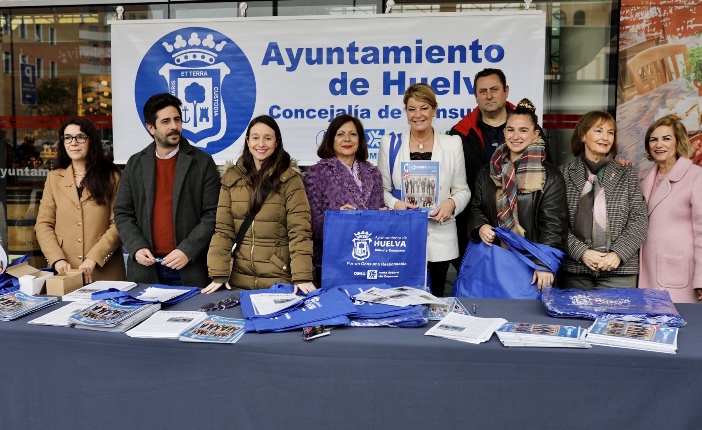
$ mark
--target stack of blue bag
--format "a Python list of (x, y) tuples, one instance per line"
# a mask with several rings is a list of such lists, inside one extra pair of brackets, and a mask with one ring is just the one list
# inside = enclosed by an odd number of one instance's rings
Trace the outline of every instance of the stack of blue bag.
[(245, 290), (241, 292), (240, 299), (242, 313), (246, 321), (244, 328), (246, 332), (279, 332), (300, 329), (307, 326), (326, 325), (347, 325), (349, 321), (349, 315), (356, 314), (356, 308), (349, 297), (340, 288), (334, 288), (323, 290), (315, 290), (307, 294), (304, 300), (272, 314), (256, 315), (250, 296), (258, 294), (292, 294), (295, 286), (288, 284), (276, 283), (270, 289), (254, 290)]
[(242, 291), (240, 297), (242, 313), (246, 320), (245, 332), (278, 332), (298, 329), (309, 326), (326, 325), (369, 327), (373, 326), (420, 327), (427, 323), (428, 308), (422, 305), (401, 307), (354, 301), (353, 296), (372, 287), (381, 288), (391, 288), (386, 284), (372, 285), (351, 285), (315, 290), (306, 295), (305, 299), (275, 313), (263, 315), (256, 315), (250, 296), (257, 294), (290, 294), (295, 290), (293, 285), (277, 283), (268, 289)]
[[(401, 307), (386, 305), (378, 303), (369, 303), (354, 300), (354, 305), (358, 313), (350, 317), (349, 326), (363, 327), (386, 326), (406, 328), (411, 328), (424, 326), (428, 321), (428, 307), (424, 305), (416, 305)], [(361, 284), (355, 285), (345, 285), (340, 287), (351, 297), (372, 288), (387, 289), (392, 288), (390, 285), (382, 284), (373, 285)]]
[(667, 291), (662, 290), (631, 288), (603, 290), (588, 290), (546, 288), (542, 289), (542, 303), (548, 314), (553, 317), (566, 317), (609, 320), (662, 325), (672, 327), (683, 327), (686, 323), (677, 311)]

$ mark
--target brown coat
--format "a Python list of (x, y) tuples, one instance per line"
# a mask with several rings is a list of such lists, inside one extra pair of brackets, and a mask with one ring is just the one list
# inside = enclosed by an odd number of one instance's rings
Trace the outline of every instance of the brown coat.
[(46, 180), (35, 228), (40, 247), (50, 267), (59, 260), (64, 259), (74, 268), (78, 268), (85, 258), (89, 258), (97, 262), (93, 275), (93, 280), (117, 280), (121, 281), (125, 279), (125, 269), (119, 236), (114, 221), (113, 208), (120, 176), (115, 175), (114, 194), (109, 205), (99, 205), (92, 199), (89, 191), (85, 188), (80, 200), (73, 179), (74, 172), (71, 165), (66, 169), (58, 169), (49, 173)]
[(312, 282), (312, 253), (310, 208), (300, 174), (292, 168), (287, 169), (281, 176), (281, 186), (279, 192), (271, 192), (256, 216), (237, 251), (232, 272), (230, 277), (230, 254), (236, 235), (246, 216), (249, 199), (249, 185), (240, 159), (236, 166), (229, 168), (222, 178), (216, 220), (215, 233), (211, 241), (208, 253), (208, 271), (214, 282), (223, 283), (228, 279), (233, 287), (244, 289), (260, 289), (269, 287), (276, 282), (291, 283)]

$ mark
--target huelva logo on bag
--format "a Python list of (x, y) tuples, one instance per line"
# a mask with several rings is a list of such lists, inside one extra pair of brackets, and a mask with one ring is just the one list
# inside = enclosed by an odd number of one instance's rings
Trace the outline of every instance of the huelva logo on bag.
[(371, 250), (370, 245), (372, 241), (371, 237), (371, 233), (365, 231), (362, 231), (354, 233), (352, 256), (354, 259), (361, 261), (365, 260), (370, 257)]

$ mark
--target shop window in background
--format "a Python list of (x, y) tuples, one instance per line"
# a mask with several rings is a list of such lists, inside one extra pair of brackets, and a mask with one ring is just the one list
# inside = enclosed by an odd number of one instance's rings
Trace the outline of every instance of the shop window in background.
[[(44, 267), (46, 262), (41, 253), (33, 230), (46, 176), (55, 166), (59, 142), (57, 136), (60, 126), (72, 116), (87, 116), (101, 131), (101, 143), (108, 156), (112, 151), (112, 106), (110, 32), (109, 21), (116, 18), (115, 6), (78, 6), (23, 9), (17, 8), (0, 10), (3, 33), (0, 43), (0, 49), (3, 53), (3, 72), (0, 76), (0, 194), (3, 204), (0, 208), (0, 238), (12, 259), (29, 253), (32, 266)], [(165, 18), (165, 5), (124, 5), (126, 11), (149, 18)]]

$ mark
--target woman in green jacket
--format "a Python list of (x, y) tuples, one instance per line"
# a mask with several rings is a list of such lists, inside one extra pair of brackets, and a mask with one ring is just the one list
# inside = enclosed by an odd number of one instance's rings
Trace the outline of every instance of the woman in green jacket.
[[(311, 226), (310, 209), (301, 176), (290, 156), (284, 149), (280, 130), (274, 119), (265, 114), (251, 120), (246, 133), (246, 146), (236, 165), (230, 167), (222, 177), (215, 229), (208, 252), (208, 272), (213, 281), (202, 293), (211, 293), (224, 285), (229, 289), (259, 289), (268, 288), (277, 282), (295, 284), (295, 291), (306, 293), (313, 290)], [(252, 215), (252, 221), (239, 247), (231, 254), (237, 233), (248, 215)]]

